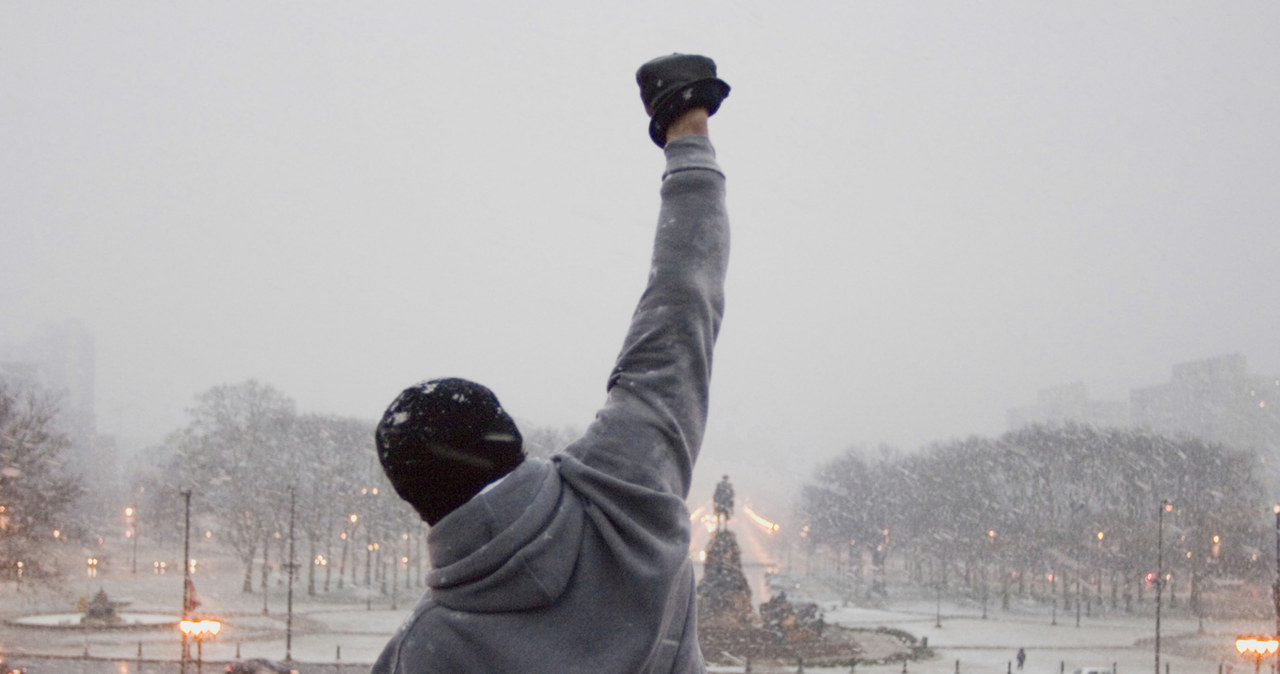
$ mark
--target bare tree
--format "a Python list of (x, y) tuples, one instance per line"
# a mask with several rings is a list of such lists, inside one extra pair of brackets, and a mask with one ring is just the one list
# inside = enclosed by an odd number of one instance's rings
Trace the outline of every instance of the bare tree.
[(53, 541), (52, 531), (68, 529), (71, 507), (83, 492), (83, 486), (78, 477), (68, 471), (62, 455), (69, 444), (67, 438), (54, 424), (58, 410), (56, 399), (33, 386), (19, 384), (0, 379), (0, 574), (10, 576), (17, 572), (19, 562), (23, 562), (28, 572), (36, 571), (31, 564), (41, 546)]
[[(1010, 592), (1024, 592), (1028, 584), (1068, 576), (1083, 583), (1082, 598), (1104, 602), (1104, 580), (1109, 586), (1111, 607), (1118, 608), (1121, 587), (1129, 608), (1155, 558), (1155, 513), (1165, 499), (1177, 506), (1166, 524), (1165, 560), (1193, 595), (1193, 609), (1201, 613), (1200, 592), (1215, 575), (1258, 576), (1265, 570), (1264, 539), (1266, 520), (1258, 454), (1184, 437), (1166, 437), (1134, 429), (1066, 425), (1059, 427), (1033, 426), (992, 439), (976, 437), (936, 444), (910, 456), (866, 460), (854, 449), (822, 466), (801, 494), (800, 510), (809, 526), (809, 543), (842, 547), (854, 540), (880, 545), (887, 543), (900, 552), (929, 561), (942, 572), (931, 574), (933, 582), (944, 584), (948, 574), (958, 574), (966, 591), (985, 600), (992, 590), (1006, 606)], [(882, 542), (875, 532), (889, 530)]]
[(175, 449), (172, 461), (172, 472), (180, 481), (198, 490), (204, 508), (219, 522), (219, 537), (237, 553), (245, 567), (243, 592), (252, 592), (252, 567), (259, 543), (267, 541), (288, 517), (281, 509), (291, 479), (291, 460), (286, 441), (295, 418), (293, 401), (272, 387), (251, 380), (240, 384), (213, 387), (197, 397), (197, 405), (189, 410), (190, 423), (171, 437)]

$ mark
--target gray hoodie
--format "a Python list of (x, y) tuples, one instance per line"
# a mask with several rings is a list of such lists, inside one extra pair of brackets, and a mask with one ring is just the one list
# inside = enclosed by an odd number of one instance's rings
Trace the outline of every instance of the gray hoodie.
[(705, 672), (697, 638), (693, 568), (689, 557), (690, 521), (685, 502), (705, 426), (713, 349), (723, 311), (723, 285), (730, 245), (723, 179), (708, 138), (694, 134), (667, 143), (661, 207), (650, 276), (608, 384), (608, 398), (584, 436), (550, 461), (528, 460), (493, 487), (476, 496), (432, 527), (428, 540), (433, 570), (428, 574), (428, 591), (373, 666), (374, 673), (481, 672)]

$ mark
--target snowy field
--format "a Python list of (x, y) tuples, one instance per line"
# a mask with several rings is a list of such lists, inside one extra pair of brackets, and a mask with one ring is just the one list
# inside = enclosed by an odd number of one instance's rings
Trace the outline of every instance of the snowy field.
[[(908, 663), (905, 670), (916, 674), (995, 673), (1015, 671), (1014, 656), (1019, 647), (1027, 651), (1025, 674), (1054, 674), (1088, 666), (1115, 666), (1119, 674), (1154, 671), (1154, 622), (1150, 616), (1103, 615), (1083, 616), (1077, 628), (1075, 614), (1054, 613), (1044, 607), (1015, 603), (1008, 612), (992, 606), (983, 620), (980, 606), (943, 600), (940, 609), (935, 600), (890, 599), (875, 606), (846, 605), (823, 591), (821, 584), (800, 579), (806, 594), (821, 601), (829, 622), (855, 628), (892, 627), (929, 641), (935, 657)], [(193, 581), (202, 602), (199, 613), (223, 620), (223, 632), (202, 646), (205, 665), (258, 657), (283, 660), (287, 647), (302, 671), (360, 671), (371, 664), (421, 592), (419, 588), (396, 588), (396, 609), (392, 609), (391, 587), (384, 596), (379, 585), (336, 588), (336, 576), (330, 578), (330, 591), (308, 596), (305, 574), (295, 586), (292, 634), (288, 633), (287, 598), (284, 576), (272, 573), (265, 603), (255, 568), (253, 594), (242, 594), (243, 568), (234, 560), (197, 545), (193, 555), (201, 559)], [(177, 616), (182, 594), (182, 574), (131, 573), (118, 556), (114, 564), (105, 563), (98, 578), (77, 577), (52, 585), (0, 583), (0, 654), (17, 663), (34, 656), (90, 657), (118, 660), (113, 672), (157, 671), (154, 664), (139, 668), (138, 661), (177, 660), (181, 641), (173, 627), (85, 630), (73, 626), (16, 626), (12, 621), (23, 616), (73, 612), (81, 596), (102, 589), (128, 613)], [(1239, 634), (1270, 631), (1265, 621), (1206, 621), (1202, 627), (1182, 610), (1167, 611), (1163, 622), (1161, 668), (1173, 674), (1253, 671), (1253, 664), (1235, 654), (1232, 641)], [(897, 674), (904, 670), (902, 663), (857, 666), (857, 672)], [(848, 668), (806, 668), (806, 672), (848, 672)], [(744, 671), (742, 667), (711, 667), (716, 672)], [(753, 671), (797, 671), (795, 666), (771, 670), (756, 666)], [(181, 568), (181, 560), (169, 560), (171, 568)]]

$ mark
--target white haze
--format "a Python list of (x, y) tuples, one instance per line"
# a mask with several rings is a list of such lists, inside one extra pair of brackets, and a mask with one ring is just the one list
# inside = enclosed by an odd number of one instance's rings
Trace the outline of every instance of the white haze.
[(5, 3), (0, 6), (0, 342), (28, 339), (43, 322), (80, 317), (96, 336), (99, 430), (151, 443), (179, 425), (196, 392), (254, 377), (292, 396), (302, 410), (374, 418), (402, 386), (430, 376), (463, 375), (491, 385), (515, 416), (553, 427), (586, 425), (595, 410), (647, 270), (662, 159), (649, 140), (632, 73), (647, 58), (676, 50), (710, 54), (734, 89), (711, 129), (729, 179), (734, 248), (702, 481), (721, 473), (806, 476), (813, 462), (855, 443), (888, 442), (907, 449), (939, 438), (1002, 432), (1006, 409), (1032, 402), (1038, 388), (1082, 380), (1096, 397), (1123, 400), (1131, 388), (1167, 381), (1172, 363), (1231, 353), (1246, 354), (1252, 373), (1279, 373), (1280, 289), (1280, 6), (1273, 2), (685, 2), (611, 3), (554, 1), (539, 3)]

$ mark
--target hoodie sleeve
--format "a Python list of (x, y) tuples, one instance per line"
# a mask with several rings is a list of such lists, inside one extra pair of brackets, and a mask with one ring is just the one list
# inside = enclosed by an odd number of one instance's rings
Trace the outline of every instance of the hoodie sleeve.
[(712, 356), (724, 308), (724, 285), (729, 247), (729, 227), (725, 204), (725, 179), (715, 159), (714, 149), (706, 136), (693, 135), (676, 138), (665, 147), (667, 161), (661, 189), (661, 205), (649, 278), (608, 383), (608, 399), (584, 437), (565, 451), (588, 466), (635, 485), (686, 498), (703, 436), (707, 415)]

